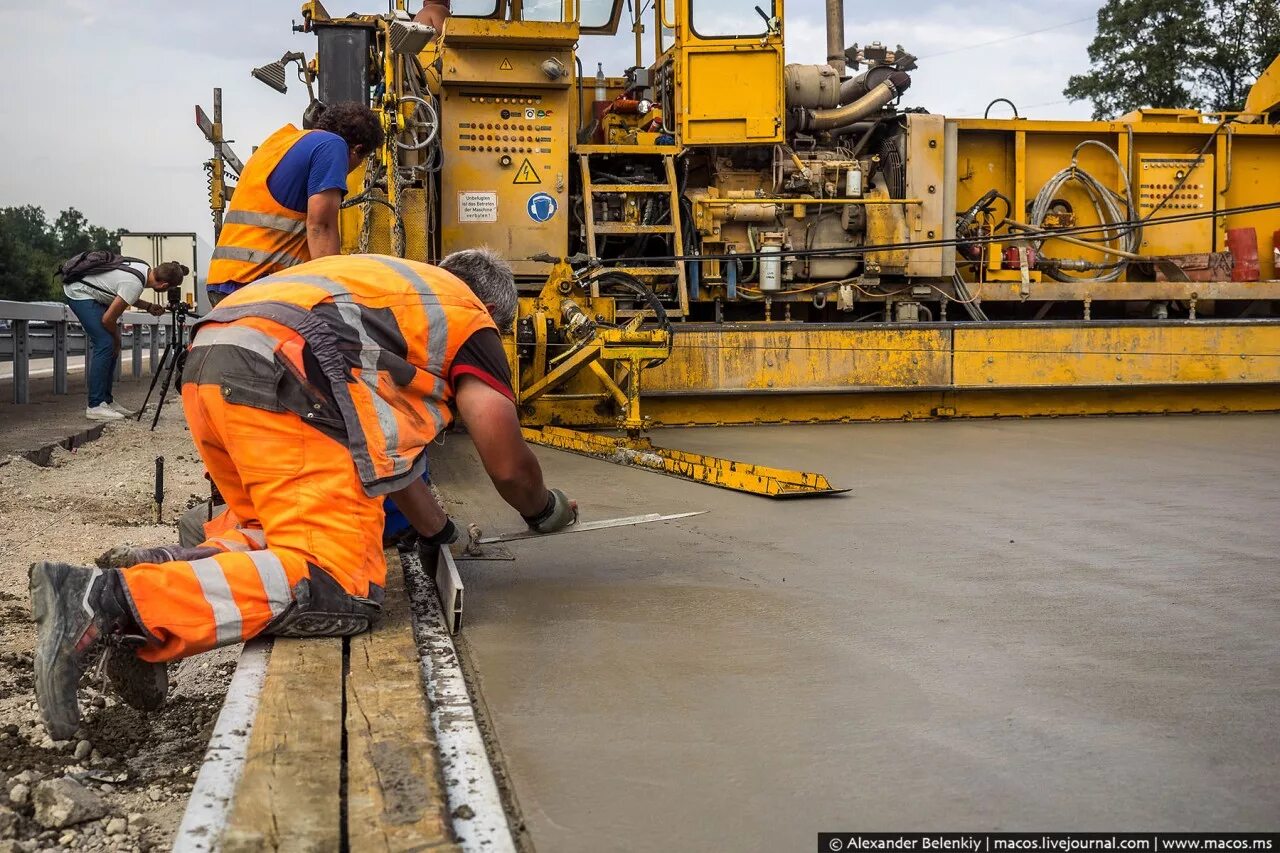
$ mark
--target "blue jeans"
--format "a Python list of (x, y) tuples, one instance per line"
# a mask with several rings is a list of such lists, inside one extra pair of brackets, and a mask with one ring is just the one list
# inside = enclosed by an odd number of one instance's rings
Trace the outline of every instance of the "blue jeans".
[(108, 307), (94, 300), (69, 299), (68, 303), (71, 310), (80, 322), (88, 338), (88, 346), (92, 348), (92, 359), (87, 378), (89, 409), (104, 403), (113, 403), (112, 389), (117, 355), (113, 335), (106, 330), (101, 321)]

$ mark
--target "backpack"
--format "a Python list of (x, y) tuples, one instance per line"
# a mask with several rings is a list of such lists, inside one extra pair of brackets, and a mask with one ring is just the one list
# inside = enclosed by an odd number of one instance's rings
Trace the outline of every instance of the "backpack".
[(62, 279), (64, 285), (79, 282), (91, 288), (114, 298), (116, 294), (83, 279), (87, 277), (115, 270), (127, 271), (137, 276), (145, 287), (148, 275), (129, 264), (134, 263), (147, 264), (140, 259), (120, 255), (104, 250), (91, 250), (76, 254), (59, 265), (53, 274)]

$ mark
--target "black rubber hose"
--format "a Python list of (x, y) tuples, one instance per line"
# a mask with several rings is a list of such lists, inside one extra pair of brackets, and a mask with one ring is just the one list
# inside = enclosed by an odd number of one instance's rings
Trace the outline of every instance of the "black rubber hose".
[(637, 278), (629, 273), (617, 270), (606, 270), (594, 278), (595, 283), (599, 285), (610, 284), (617, 284), (627, 288), (640, 295), (654, 312), (656, 320), (661, 328), (671, 332), (671, 325), (664, 306), (653, 291)]
[(670, 357), (673, 336), (671, 324), (664, 307), (654, 292), (636, 277), (624, 272), (614, 270), (603, 272), (595, 278), (595, 283), (602, 285), (607, 283), (620, 285), (642, 296), (654, 313), (659, 326), (667, 332), (668, 346), (667, 354), (661, 358), (646, 360), (642, 366), (649, 368), (661, 365)]

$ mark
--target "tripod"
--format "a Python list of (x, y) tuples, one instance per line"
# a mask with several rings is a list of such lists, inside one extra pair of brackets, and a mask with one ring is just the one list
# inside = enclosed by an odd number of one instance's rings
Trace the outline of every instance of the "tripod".
[(177, 300), (178, 294), (175, 288), (170, 294), (168, 309), (170, 317), (170, 332), (157, 370), (153, 376), (149, 389), (136, 419), (140, 421), (158, 381), (163, 377), (160, 393), (150, 429), (155, 429), (176, 371), (179, 377), (186, 358), (185, 336), (187, 316), (197, 316), (186, 303)]

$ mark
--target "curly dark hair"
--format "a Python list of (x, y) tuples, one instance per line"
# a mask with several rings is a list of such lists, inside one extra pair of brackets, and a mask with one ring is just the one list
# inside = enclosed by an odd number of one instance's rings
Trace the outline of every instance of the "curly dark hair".
[(327, 105), (316, 121), (315, 129), (331, 132), (341, 136), (351, 150), (360, 145), (363, 153), (367, 155), (382, 144), (384, 136), (378, 116), (366, 106), (354, 101), (345, 101)]

